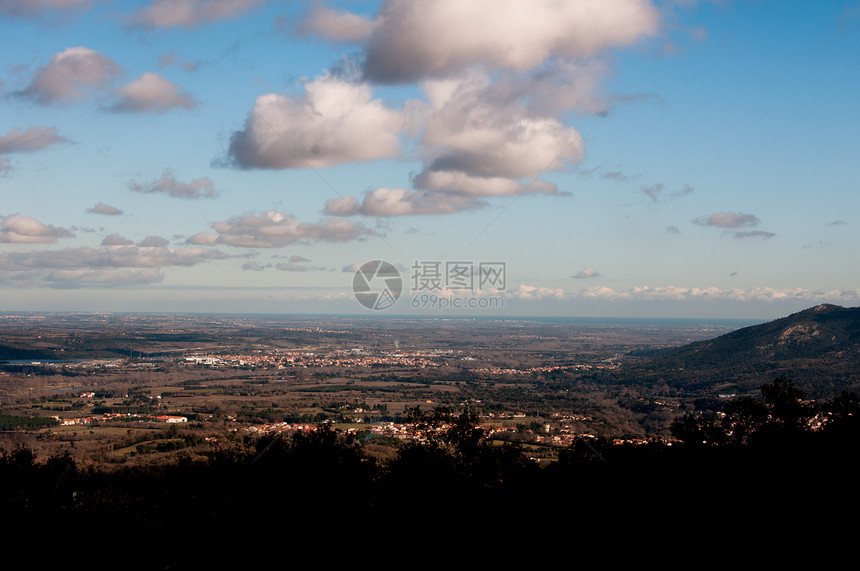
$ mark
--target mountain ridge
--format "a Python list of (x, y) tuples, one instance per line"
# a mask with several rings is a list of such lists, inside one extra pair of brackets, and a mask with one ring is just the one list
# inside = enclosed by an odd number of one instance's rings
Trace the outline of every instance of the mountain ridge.
[(860, 387), (860, 307), (848, 308), (831, 304), (821, 304), (766, 323), (745, 327), (709, 340), (696, 342), (677, 348), (665, 350), (644, 359), (634, 367), (658, 372), (662, 370), (665, 376), (681, 381), (686, 378), (691, 386), (730, 388), (734, 385), (738, 390), (747, 391), (779, 376), (790, 377), (811, 395), (821, 396), (837, 394), (842, 390), (855, 390)]

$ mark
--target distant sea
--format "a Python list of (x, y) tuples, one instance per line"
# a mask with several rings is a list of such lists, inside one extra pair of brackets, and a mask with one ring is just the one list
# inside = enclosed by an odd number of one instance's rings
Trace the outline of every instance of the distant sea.
[(765, 319), (709, 318), (670, 318), (648, 317), (581, 317), (559, 316), (514, 316), (478, 315), (400, 314), (396, 315), (378, 312), (363, 314), (246, 314), (247, 317), (261, 317), (273, 319), (281, 318), (344, 319), (367, 319), (382, 320), (386, 319), (403, 320), (485, 321), (558, 323), (567, 324), (612, 325), (625, 326), (660, 326), (701, 327), (714, 326), (739, 328), (761, 324), (770, 321)]
[(739, 328), (765, 323), (773, 319), (707, 318), (617, 317), (532, 316), (507, 316), (483, 314), (449, 314), (427, 313), (391, 314), (384, 311), (370, 311), (360, 314), (299, 314), (202, 312), (194, 313), (171, 312), (167, 313), (147, 312), (6, 312), (11, 315), (73, 315), (88, 316), (92, 315), (105, 316), (127, 315), (139, 317), (163, 317), (172, 315), (190, 317), (233, 318), (259, 318), (272, 320), (285, 319), (310, 319), (387, 320), (410, 321), (421, 320), (507, 322), (525, 322), (627, 326), (658, 326), (703, 327), (713, 326)]

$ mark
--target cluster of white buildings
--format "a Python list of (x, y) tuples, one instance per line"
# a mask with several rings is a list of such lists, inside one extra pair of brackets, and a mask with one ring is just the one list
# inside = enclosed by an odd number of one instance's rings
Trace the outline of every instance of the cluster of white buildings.
[(141, 422), (146, 421), (151, 421), (169, 423), (184, 423), (188, 422), (187, 417), (182, 416), (164, 415), (156, 416), (133, 414), (135, 413), (105, 413), (103, 414), (84, 417), (68, 418), (61, 418), (57, 416), (52, 416), (62, 425), (86, 425), (95, 422), (123, 420), (133, 420)]

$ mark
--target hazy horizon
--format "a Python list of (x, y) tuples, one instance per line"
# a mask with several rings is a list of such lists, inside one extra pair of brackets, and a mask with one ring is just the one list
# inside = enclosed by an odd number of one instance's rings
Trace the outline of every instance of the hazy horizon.
[(412, 313), (396, 314), (398, 313), (375, 312), (336, 314), (328, 313), (319, 314), (311, 313), (254, 313), (214, 312), (161, 312), (109, 311), (0, 311), (1, 315), (46, 316), (54, 315), (63, 316), (131, 315), (145, 318), (151, 316), (204, 317), (301, 320), (317, 319), (324, 320), (389, 320), (396, 321), (425, 320), (500, 321), (554, 323), (613, 324), (660, 324), (697, 325), (716, 324), (726, 326), (744, 327), (764, 323), (772, 320), (759, 318), (701, 317), (571, 316), (509, 315), (493, 315), (484, 313), (464, 314)]

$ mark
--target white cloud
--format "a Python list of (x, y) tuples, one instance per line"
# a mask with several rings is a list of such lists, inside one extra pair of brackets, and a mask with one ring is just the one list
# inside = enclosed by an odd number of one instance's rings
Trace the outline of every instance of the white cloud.
[(131, 240), (123, 237), (116, 233), (112, 233), (107, 236), (102, 240), (101, 245), (104, 246), (127, 246), (134, 245), (134, 242)]
[(189, 72), (195, 71), (200, 67), (201, 63), (200, 61), (189, 61), (182, 58), (173, 50), (162, 55), (159, 59), (159, 66), (162, 68), (174, 65), (181, 67), (184, 71)]
[(536, 176), (544, 171), (562, 169), (565, 161), (580, 161), (584, 151), (581, 136), (575, 128), (565, 126), (556, 119), (535, 114), (519, 98), (511, 99), (499, 93), (486, 73), (472, 73), (459, 79), (428, 82), (423, 85), (431, 104), (421, 142), (430, 148), (431, 157), (425, 167), (426, 171), (461, 172), (473, 177), (500, 177), (517, 179)]
[(430, 214), (446, 214), (478, 207), (477, 201), (467, 198), (422, 192), (413, 192), (401, 189), (378, 188), (366, 194), (361, 209), (362, 213), (371, 216), (388, 216)]
[(266, 0), (153, 0), (150, 5), (137, 12), (129, 21), (134, 25), (149, 28), (164, 28), (179, 27), (192, 28), (217, 21), (234, 18), (260, 5), (264, 4)]
[(33, 218), (16, 214), (5, 216), (0, 224), (0, 243), (17, 243), (21, 244), (28, 243), (32, 244), (39, 243), (54, 243), (58, 238), (73, 237), (73, 233), (65, 229), (44, 224)]
[(417, 114), (424, 127), (421, 141), (425, 157), (423, 170), (412, 179), (415, 191), (399, 188), (379, 188), (366, 193), (362, 201), (350, 196), (326, 202), (325, 211), (329, 215), (347, 216), (357, 212), (369, 216), (391, 216), (425, 214), (446, 214), (483, 207), (488, 204), (478, 198), (529, 193), (558, 194), (555, 184), (533, 178), (546, 171), (564, 168), (567, 161), (579, 160), (583, 152), (582, 140), (577, 131), (552, 118), (534, 116), (518, 99), (500, 95), (486, 74), (474, 73), (460, 79), (428, 82), (423, 85), (429, 101)]
[[(700, 217), (693, 220), (693, 223), (702, 226), (712, 226), (724, 228), (738, 228), (755, 226), (759, 224), (760, 220), (755, 215), (742, 213), (723, 212), (713, 214), (708, 217)], [(756, 238), (767, 239), (774, 237), (775, 233), (758, 230), (732, 231), (725, 230), (723, 234), (728, 234), (733, 236), (738, 239)]]
[(97, 248), (82, 247), (57, 250), (0, 252), (0, 269), (8, 271), (13, 270), (48, 269), (124, 268), (129, 267), (154, 268), (172, 266), (192, 266), (207, 260), (224, 257), (220, 252), (207, 249), (190, 247), (179, 249), (135, 245), (129, 241), (125, 241), (120, 237), (105, 241), (110, 243)]
[(31, 126), (24, 130), (14, 128), (5, 135), (0, 136), (0, 154), (6, 154), (26, 152), (32, 152), (43, 149), (51, 145), (66, 142), (68, 141), (58, 134), (56, 128), (44, 126)]
[[(670, 200), (678, 199), (694, 192), (694, 189), (688, 184), (683, 185), (678, 191), (672, 192), (667, 195), (663, 193), (666, 189), (664, 184), (660, 183), (656, 183), (649, 186), (642, 186), (641, 191), (649, 197), (655, 203), (661, 200), (661, 197), (665, 197)], [(704, 218), (699, 218), (695, 223), (704, 225), (708, 225), (708, 219)], [(718, 221), (721, 215), (713, 215), (719, 217), (714, 221)], [(726, 213), (723, 213), (723, 217)]]
[(295, 243), (316, 242), (345, 242), (359, 239), (368, 234), (369, 230), (360, 227), (346, 220), (329, 218), (318, 224), (297, 221), (293, 216), (271, 210), (258, 214), (247, 214), (211, 224), (216, 233), (201, 232), (188, 239), (189, 243), (199, 245), (223, 244), (238, 247), (261, 248), (273, 248)]
[(243, 264), (242, 267), (243, 271), (262, 271), (266, 269), (273, 267), (271, 264), (261, 265), (257, 262), (252, 260)]
[(270, 168), (277, 169), (331, 166), (347, 162), (394, 158), (400, 156), (399, 135), (406, 125), (403, 114), (388, 107), (379, 99), (374, 99), (369, 85), (352, 83), (342, 78), (327, 75), (305, 84), (305, 94), (295, 97), (269, 94), (258, 97), (243, 129), (232, 134), (229, 151), (229, 162), (243, 168)]
[(187, 243), (197, 245), (215, 245), (218, 239), (218, 234), (209, 232), (201, 232), (196, 234), (195, 234), (188, 238)]
[(38, 69), (29, 85), (22, 91), (17, 94), (29, 98), (43, 105), (64, 104), (78, 100), (94, 91), (104, 90), (117, 77), (123, 73), (122, 68), (107, 56), (85, 47), (72, 47), (51, 56), (49, 64)]
[(732, 233), (734, 237), (739, 239), (750, 238), (755, 238), (768, 239), (777, 235), (775, 233), (757, 230), (752, 231), (740, 231)]
[(129, 189), (133, 191), (146, 194), (159, 193), (164, 193), (173, 198), (195, 199), (206, 198), (214, 198), (218, 196), (218, 193), (214, 187), (214, 183), (207, 177), (196, 178), (189, 183), (179, 181), (169, 172), (165, 172), (159, 180), (143, 184), (132, 181), (128, 183)]
[(528, 2), (513, 0), (425, 0), (387, 0), (381, 9), (366, 50), (365, 74), (372, 80), (395, 83), (413, 82), (428, 77), (448, 76), (478, 64), (521, 72), (535, 68), (554, 57), (570, 60), (588, 57), (607, 49), (626, 46), (658, 31), (658, 11), (646, 0), (596, 0), (572, 2), (560, 2), (553, 0), (532, 0)]
[(374, 23), (366, 18), (349, 12), (330, 9), (318, 6), (314, 6), (299, 26), (300, 30), (305, 33), (320, 35), (334, 41), (357, 42), (365, 40), (370, 37), (373, 30)]
[(169, 245), (169, 241), (163, 237), (157, 236), (147, 236), (144, 240), (140, 241), (138, 245), (142, 247), (153, 247), (158, 248), (165, 247)]
[(590, 267), (585, 267), (572, 277), (579, 279), (585, 279), (596, 278), (602, 276), (597, 271)]
[(671, 194), (672, 197), (675, 198), (685, 196), (694, 192), (696, 192), (694, 188), (688, 184), (684, 184), (680, 190)]
[(199, 104), (196, 100), (184, 92), (180, 86), (152, 72), (147, 72), (124, 86), (120, 87), (118, 91), (120, 98), (110, 109), (117, 112), (144, 112), (159, 113), (179, 108), (184, 109), (193, 109)]
[(559, 192), (556, 185), (539, 179), (528, 182), (503, 177), (481, 176), (475, 176), (459, 171), (437, 170), (425, 170), (413, 179), (413, 184), (417, 187), (425, 190), (452, 193), (467, 196), (479, 196), (483, 197), (516, 195), (524, 193), (537, 194), (555, 194)]
[(735, 301), (746, 302), (750, 301), (771, 302), (789, 300), (817, 302), (828, 301), (856, 302), (860, 297), (860, 289), (848, 290), (829, 290), (802, 288), (780, 288), (760, 287), (748, 289), (722, 289), (714, 287), (640, 286), (620, 291), (604, 286), (596, 286), (573, 291), (521, 284), (505, 293), (509, 297), (527, 300), (542, 300), (546, 299), (565, 300), (647, 301)]
[(20, 286), (35, 286), (44, 285), (61, 288), (82, 287), (105, 287), (129, 284), (157, 283), (163, 280), (161, 268), (182, 266), (187, 267), (225, 256), (220, 252), (202, 248), (191, 248), (173, 249), (160, 246), (137, 246), (118, 235), (109, 235), (99, 248), (69, 248), (57, 250), (0, 252), (0, 282)]
[(660, 194), (664, 189), (664, 185), (660, 183), (655, 184), (650, 186), (644, 186), (641, 188), (642, 192), (648, 196), (652, 201), (656, 202)]
[(360, 214), (360, 210), (361, 206), (359, 200), (349, 195), (334, 199), (329, 199), (325, 204), (323, 210), (324, 214), (332, 216), (351, 216), (356, 214)]
[(620, 181), (622, 182), (627, 180), (630, 177), (623, 172), (624, 171), (618, 170), (613, 170), (605, 172), (601, 177), (608, 180)]
[(0, 15), (5, 15), (15, 17), (33, 17), (40, 16), (47, 12), (54, 10), (58, 10), (63, 11), (77, 9), (85, 9), (91, 4), (91, 0), (2, 0), (0, 3)]
[(94, 206), (86, 210), (87, 213), (99, 214), (103, 215), (114, 216), (122, 215), (123, 211), (117, 208), (100, 202)]
[(329, 215), (340, 216), (349, 216), (357, 213), (366, 216), (374, 216), (383, 217), (409, 215), (448, 214), (465, 210), (470, 210), (486, 206), (486, 203), (472, 198), (450, 194), (421, 191), (413, 191), (396, 188), (379, 188), (365, 194), (363, 201), (359, 204), (357, 199), (349, 196), (339, 199), (333, 199), (326, 202), (324, 212)]
[(412, 189), (378, 187), (360, 199), (350, 197), (326, 202), (325, 213), (338, 216), (352, 215), (387, 216), (454, 213), (487, 205), (477, 198), (541, 193), (560, 194), (556, 185), (540, 179), (543, 173), (565, 169), (583, 158), (584, 146), (579, 131), (563, 122), (563, 114), (573, 110), (583, 113), (603, 113), (611, 100), (600, 93), (601, 82), (610, 70), (607, 50), (628, 45), (658, 31), (657, 11), (646, 0), (613, 0), (560, 3), (553, 0), (537, 0), (525, 4), (507, 0), (449, 0), (421, 1), (385, 0), (375, 20), (352, 13), (313, 6), (299, 28), (336, 40), (361, 42), (365, 37), (363, 75), (369, 82), (394, 83), (420, 82), (426, 101), (408, 100), (398, 112), (373, 99), (369, 85), (346, 80), (343, 74), (331, 74), (307, 83), (304, 95), (292, 96), (270, 94), (259, 97), (243, 128), (232, 135), (227, 162), (242, 168), (278, 168), (325, 167), (348, 162), (400, 157), (400, 135), (417, 136), (416, 154), (423, 162), (423, 169), (412, 178)]
[[(553, 117), (542, 114), (534, 109), (535, 100), (519, 92), (515, 80), (494, 84), (487, 73), (474, 71), (453, 79), (427, 81), (422, 86), (429, 104), (412, 104), (410, 117), (413, 123), (423, 125), (420, 141), (425, 168), (411, 180), (415, 189), (440, 194), (440, 202), (451, 203), (451, 194), (466, 197), (508, 196), (527, 193), (558, 194), (558, 189), (554, 184), (535, 178), (546, 172), (565, 168), (571, 162), (582, 160), (584, 148), (579, 132), (574, 127), (567, 127)], [(443, 213), (473, 208), (478, 204), (461, 201), (457, 208), (439, 208)]]
[(559, 288), (548, 288), (540, 286), (534, 286), (522, 284), (508, 293), (507, 296), (525, 300), (541, 300), (550, 299), (563, 300), (569, 298), (570, 294), (564, 290)]
[(722, 212), (724, 213), (715, 213), (707, 217), (700, 217), (693, 220), (693, 223), (702, 226), (714, 226), (728, 228), (735, 228), (747, 226), (756, 226), (760, 221), (755, 215), (742, 213)]
[(311, 266), (303, 266), (303, 265), (291, 262), (285, 263), (279, 263), (275, 265), (276, 269), (280, 271), (303, 272), (315, 270), (318, 268)]

